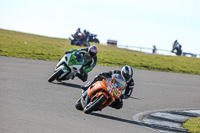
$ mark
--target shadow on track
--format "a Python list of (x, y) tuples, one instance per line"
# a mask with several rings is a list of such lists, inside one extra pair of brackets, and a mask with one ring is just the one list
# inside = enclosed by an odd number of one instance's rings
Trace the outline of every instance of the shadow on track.
[(81, 89), (81, 85), (70, 83), (63, 82), (60, 82), (56, 83), (52, 83), (54, 84), (61, 85), (65, 86), (70, 87)]
[(181, 133), (189, 133), (185, 131), (185, 130), (177, 128), (172, 128), (164, 126), (154, 124), (150, 125), (152, 124), (146, 124), (141, 122), (137, 122), (132, 120), (128, 120), (121, 118), (116, 117), (103, 114), (95, 113), (91, 113), (91, 115), (104, 118), (107, 119), (118, 121), (130, 124), (138, 125), (140, 126), (152, 128), (158, 130), (162, 130), (174, 132)]
[(141, 100), (141, 99), (134, 97), (131, 96), (130, 98), (137, 100)]

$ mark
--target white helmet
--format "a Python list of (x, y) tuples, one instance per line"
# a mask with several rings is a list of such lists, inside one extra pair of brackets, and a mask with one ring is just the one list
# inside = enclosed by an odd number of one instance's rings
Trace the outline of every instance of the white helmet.
[(127, 65), (126, 65), (121, 69), (121, 73), (123, 77), (124, 77), (127, 82), (129, 82), (131, 79), (134, 73), (134, 72), (133, 68)]

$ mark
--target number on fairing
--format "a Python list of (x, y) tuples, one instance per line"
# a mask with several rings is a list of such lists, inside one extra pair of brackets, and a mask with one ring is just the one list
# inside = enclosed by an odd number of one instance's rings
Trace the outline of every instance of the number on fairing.
[(115, 96), (116, 94), (116, 97), (118, 93), (117, 89), (114, 93)]
[(109, 85), (107, 88), (107, 90), (111, 90), (112, 89)]

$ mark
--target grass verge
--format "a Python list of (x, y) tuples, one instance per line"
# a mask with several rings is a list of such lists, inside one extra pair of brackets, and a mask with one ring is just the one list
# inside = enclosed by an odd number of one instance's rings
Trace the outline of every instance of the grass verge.
[[(183, 73), (194, 74), (200, 75), (200, 58), (195, 58), (179, 56), (171, 56), (157, 55), (147, 54), (131, 50), (108, 46), (97, 44), (92, 44), (90, 45), (95, 45), (99, 48), (98, 56), (98, 60), (97, 65), (113, 66), (120, 67), (125, 65), (129, 65), (134, 68), (138, 69), (153, 70), (171, 72)], [(28, 58), (44, 60), (57, 61), (63, 56), (65, 51), (76, 48), (81, 48), (83, 47), (74, 46), (70, 45), (70, 40), (66, 39), (48, 37), (31, 34), (24, 33), (13, 31), (8, 30), (0, 29), (0, 56), (10, 56), (15, 57)]]
[(183, 127), (189, 131), (191, 133), (200, 133), (200, 117), (195, 117), (197, 118), (192, 118), (186, 121), (183, 125)]

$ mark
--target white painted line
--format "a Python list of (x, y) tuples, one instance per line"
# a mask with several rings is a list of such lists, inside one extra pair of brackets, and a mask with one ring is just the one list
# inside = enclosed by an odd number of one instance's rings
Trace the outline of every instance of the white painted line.
[[(187, 130), (182, 127), (182, 123), (191, 118), (193, 118), (190, 116), (200, 116), (200, 108), (195, 108), (191, 109), (172, 109), (166, 110), (168, 109), (160, 110), (148, 111), (139, 113), (133, 116), (133, 120), (137, 121), (135, 122), (140, 122), (143, 126), (148, 128), (152, 130), (158, 131), (164, 133), (168, 133), (183, 132), (187, 132)], [(185, 111), (185, 115), (184, 113)]]

